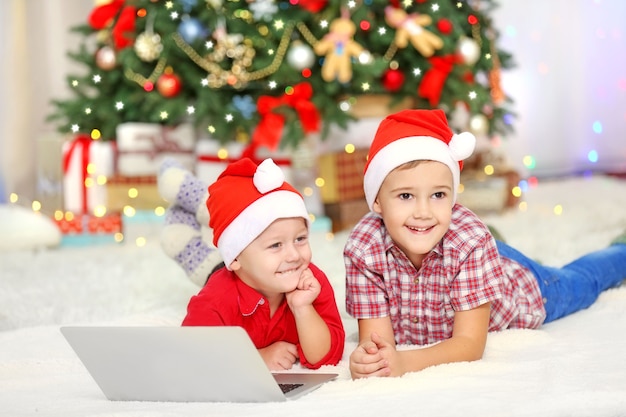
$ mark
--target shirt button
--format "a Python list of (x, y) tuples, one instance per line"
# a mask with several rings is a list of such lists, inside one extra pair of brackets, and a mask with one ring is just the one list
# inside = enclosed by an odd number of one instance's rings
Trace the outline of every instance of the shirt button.
[(419, 278), (415, 278), (414, 281), (415, 284), (419, 284)]
[(542, 300), (543, 302), (543, 304), (547, 304), (548, 301), (547, 298), (544, 297)]
[(417, 317), (412, 317), (411, 320), (413, 323), (417, 323), (419, 322), (419, 318)]

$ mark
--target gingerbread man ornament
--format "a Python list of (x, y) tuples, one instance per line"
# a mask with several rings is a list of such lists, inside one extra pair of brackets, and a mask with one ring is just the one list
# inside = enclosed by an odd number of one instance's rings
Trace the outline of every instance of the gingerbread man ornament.
[(404, 10), (396, 7), (388, 6), (385, 9), (385, 21), (392, 27), (396, 29), (396, 33), (394, 41), (398, 48), (405, 48), (410, 41), (413, 47), (425, 57), (429, 57), (433, 55), (437, 49), (443, 48), (443, 40), (423, 27), (432, 23), (431, 17), (425, 14), (419, 14), (415, 13), (409, 14)]
[(347, 17), (343, 16), (332, 21), (330, 27), (330, 31), (322, 40), (318, 41), (314, 47), (316, 54), (325, 56), (321, 74), (323, 79), (328, 82), (332, 81), (336, 79), (340, 82), (345, 83), (350, 81), (352, 77), (352, 70), (351, 59), (358, 56), (364, 49), (352, 39), (356, 31), (356, 25)]

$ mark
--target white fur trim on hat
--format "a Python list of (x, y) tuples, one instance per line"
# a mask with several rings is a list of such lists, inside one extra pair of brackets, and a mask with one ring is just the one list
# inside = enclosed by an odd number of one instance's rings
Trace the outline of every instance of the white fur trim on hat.
[(267, 194), (256, 200), (243, 210), (223, 231), (218, 241), (217, 246), (227, 268), (246, 247), (255, 239), (272, 223), (276, 220), (282, 218), (302, 217), (309, 223), (308, 213), (302, 197), (293, 191), (279, 190)]
[(449, 145), (441, 140), (428, 136), (414, 136), (395, 140), (378, 151), (369, 163), (367, 170), (364, 175), (364, 188), (367, 204), (372, 211), (373, 205), (382, 184), (387, 175), (393, 170), (402, 164), (416, 160), (431, 160), (443, 163), (452, 171), (454, 191), (453, 201), (456, 201), (457, 190), (460, 182), (460, 174), (459, 161), (469, 157), (473, 151), (475, 144), (475, 137), (470, 133), (464, 133), (453, 136)]

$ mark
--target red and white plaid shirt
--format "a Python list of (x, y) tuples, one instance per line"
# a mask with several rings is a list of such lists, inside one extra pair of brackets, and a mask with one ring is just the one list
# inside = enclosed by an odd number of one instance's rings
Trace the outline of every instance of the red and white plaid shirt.
[(381, 218), (372, 212), (364, 216), (351, 233), (344, 250), (344, 258), (346, 269), (346, 311), (358, 320), (390, 316), (397, 344), (424, 345), (451, 338), (455, 312), (473, 309), (491, 301), (491, 313), (489, 331), (496, 331), (508, 328), (538, 328), (545, 319), (545, 311), (539, 287), (534, 276), (528, 269), (509, 259), (499, 256), (495, 241), (482, 221), (470, 210), (456, 203), (453, 209), (450, 228), (441, 240), (424, 259), (419, 271), (395, 244), (389, 235)]

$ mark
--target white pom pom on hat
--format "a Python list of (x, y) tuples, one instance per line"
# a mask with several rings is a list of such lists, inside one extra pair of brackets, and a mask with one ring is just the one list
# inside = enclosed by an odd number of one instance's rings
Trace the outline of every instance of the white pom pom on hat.
[(213, 243), (218, 249), (227, 268), (245, 248), (265, 230), (275, 220), (282, 218), (302, 217), (309, 223), (309, 217), (303, 198), (298, 191), (285, 181), (284, 172), (269, 158), (258, 165), (248, 158), (244, 158), (229, 165), (213, 184), (209, 186), (209, 196), (206, 203), (209, 214), (209, 225), (213, 230)]
[(258, 191), (263, 194), (280, 187), (285, 180), (283, 171), (274, 163), (272, 159), (266, 159), (260, 164), (258, 166), (253, 176), (253, 182)]
[(475, 136), (468, 132), (456, 134), (450, 129), (445, 114), (442, 110), (421, 110), (405, 110), (388, 116), (381, 123), (372, 141), (364, 174), (364, 189), (368, 206), (372, 209), (376, 197), (385, 178), (392, 170), (405, 163), (417, 160), (431, 160), (443, 163), (451, 170), (453, 178), (454, 196), (455, 202), (460, 179), (460, 172), (463, 166), (463, 160), (468, 158), (474, 150), (476, 142)]

